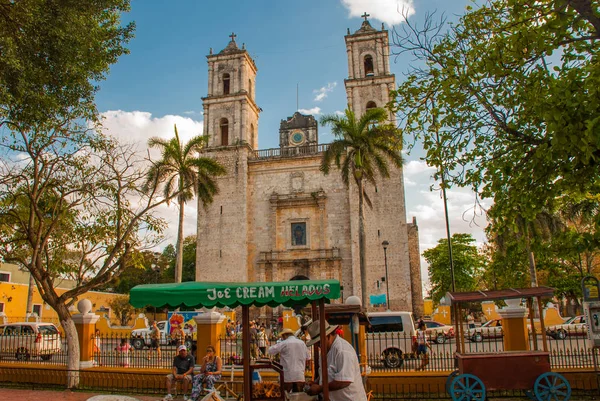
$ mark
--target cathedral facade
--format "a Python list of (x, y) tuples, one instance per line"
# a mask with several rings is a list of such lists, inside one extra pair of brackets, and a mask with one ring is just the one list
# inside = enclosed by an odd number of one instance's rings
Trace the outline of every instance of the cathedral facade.
[[(344, 299), (351, 295), (361, 295), (358, 236), (358, 194), (355, 185), (345, 186), (337, 169), (333, 167), (327, 177), (318, 169), (327, 144), (320, 144), (318, 138), (318, 124), (313, 116), (296, 113), (280, 122), (280, 148), (258, 150), (258, 126), (260, 109), (255, 102), (256, 65), (244, 47), (238, 48), (233, 34), (229, 43), (220, 53), (208, 54), (208, 95), (203, 98), (204, 114), (204, 134), (210, 138), (203, 155), (216, 158), (227, 168), (227, 175), (218, 179), (219, 193), (207, 208), (198, 205), (196, 281), (282, 281), (301, 278), (316, 279), (334, 278), (341, 281)], [(390, 309), (414, 311), (418, 315), (422, 314), (421, 278), (416, 220), (407, 225), (402, 169), (393, 169), (389, 179), (379, 179), (376, 187), (366, 185), (373, 208), (365, 207), (367, 272), (368, 280), (366, 291), (371, 302), (368, 309), (380, 308), (389, 285)], [(360, 117), (370, 107), (384, 107), (389, 100), (389, 92), (395, 88), (395, 76), (390, 73), (388, 31), (374, 29), (366, 19), (359, 30), (345, 36), (349, 73), (345, 83), (349, 107)], [(382, 244), (383, 240), (389, 242), (385, 256)], [(390, 121), (395, 122), (394, 115), (390, 114)], [(387, 255), (387, 283), (385, 260)]]

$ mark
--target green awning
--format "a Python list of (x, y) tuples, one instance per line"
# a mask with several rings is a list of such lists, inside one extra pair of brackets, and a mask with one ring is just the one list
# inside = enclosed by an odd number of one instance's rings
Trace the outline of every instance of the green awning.
[(300, 280), (296, 281), (242, 283), (208, 282), (193, 282), (138, 285), (130, 290), (130, 304), (138, 309), (146, 306), (175, 308), (182, 307), (198, 308), (203, 307), (229, 307), (233, 308), (241, 305), (264, 306), (270, 306), (275, 307), (279, 305), (290, 306), (300, 304), (304, 305), (316, 300), (323, 299), (327, 302), (340, 297), (340, 283), (336, 280)]

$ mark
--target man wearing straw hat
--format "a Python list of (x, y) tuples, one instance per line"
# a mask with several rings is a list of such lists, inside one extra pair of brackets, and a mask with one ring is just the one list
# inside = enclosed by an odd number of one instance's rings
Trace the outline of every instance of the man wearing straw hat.
[(309, 350), (303, 341), (294, 336), (294, 332), (288, 328), (281, 331), (280, 336), (283, 340), (268, 348), (267, 354), (272, 355), (280, 354), (280, 362), (283, 368), (284, 376), (284, 389), (289, 392), (298, 392), (303, 391), (303, 387), (305, 383), (305, 372), (306, 360), (310, 358)]
[[(360, 367), (356, 351), (351, 344), (337, 334), (336, 330), (338, 326), (330, 326), (328, 322), (325, 322), (326, 336), (323, 342), (321, 341), (320, 334), (320, 321), (315, 321), (309, 326), (308, 331), (312, 339), (307, 344), (307, 347), (317, 343), (327, 343), (327, 357), (329, 392), (330, 401), (367, 401), (366, 393), (363, 385), (360, 371)], [(312, 382), (307, 392), (309, 395), (316, 395), (323, 392), (323, 387), (322, 383), (316, 383)], [(319, 368), (319, 374), (320, 382), (322, 379), (321, 365)]]

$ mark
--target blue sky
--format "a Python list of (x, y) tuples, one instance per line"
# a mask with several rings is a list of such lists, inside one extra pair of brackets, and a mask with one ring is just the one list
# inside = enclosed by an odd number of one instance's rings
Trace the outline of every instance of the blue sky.
[[(298, 87), (299, 109), (317, 116), (343, 110), (346, 106), (344, 79), (348, 74), (344, 37), (348, 28), (353, 32), (360, 27), (363, 12), (369, 13), (371, 25), (379, 30), (384, 22), (387, 29), (401, 28), (403, 17), (397, 10), (407, 10), (411, 24), (421, 24), (427, 12), (445, 13), (451, 21), (463, 13), (468, 0), (302, 0), (211, 1), (191, 0), (132, 0), (132, 11), (123, 17), (123, 21), (136, 21), (136, 35), (129, 45), (131, 54), (122, 57), (112, 68), (107, 80), (101, 82), (97, 100), (99, 110), (105, 114), (105, 127), (112, 135), (144, 145), (150, 136), (172, 137), (174, 122), (185, 138), (202, 133), (202, 98), (207, 92), (207, 69), (206, 56), (211, 48), (217, 53), (229, 43), (229, 35), (234, 31), (239, 47), (243, 42), (257, 64), (256, 101), (263, 110), (260, 116), (258, 132), (260, 149), (278, 147), (279, 122), (296, 112), (296, 96)], [(432, 170), (415, 153), (408, 156), (405, 168), (407, 219), (416, 216), (420, 227), (421, 251), (434, 245), (438, 239), (445, 236), (442, 201), (438, 192), (430, 192)], [(482, 229), (469, 224), (463, 214), (469, 215), (474, 196), (467, 191), (451, 190), (449, 194), (452, 232), (473, 232), (480, 243), (484, 238)], [(391, 64), (397, 83), (401, 82), (412, 61), (409, 54), (392, 58)], [(160, 212), (169, 222), (167, 243), (174, 243), (177, 223), (175, 206)], [(196, 210), (193, 202), (186, 205), (186, 235), (195, 233)], [(330, 142), (332, 138), (327, 127), (319, 127), (320, 143)], [(485, 218), (476, 220), (483, 226)]]

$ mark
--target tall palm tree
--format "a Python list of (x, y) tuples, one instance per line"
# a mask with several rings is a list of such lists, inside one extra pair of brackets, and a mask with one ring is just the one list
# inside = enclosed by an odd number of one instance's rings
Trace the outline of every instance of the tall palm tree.
[(165, 198), (176, 196), (179, 207), (179, 217), (176, 250), (175, 282), (181, 282), (182, 278), (183, 250), (183, 243), (184, 239), (183, 232), (184, 208), (185, 203), (193, 198), (194, 194), (198, 196), (205, 207), (212, 203), (214, 195), (219, 192), (215, 178), (226, 173), (225, 168), (215, 160), (204, 157), (200, 157), (196, 154), (202, 150), (207, 142), (208, 136), (196, 136), (192, 138), (185, 144), (181, 142), (175, 124), (174, 128), (175, 136), (169, 140), (156, 137), (151, 138), (148, 142), (149, 147), (160, 148), (163, 157), (152, 166), (146, 182), (146, 187), (155, 189), (162, 185)]
[(400, 152), (402, 145), (401, 135), (395, 126), (389, 123), (389, 115), (384, 109), (378, 108), (369, 109), (358, 120), (353, 112), (348, 108), (343, 116), (339, 115), (326, 115), (321, 118), (321, 125), (330, 126), (335, 138), (324, 153), (321, 163), (320, 169), (325, 175), (329, 174), (331, 165), (335, 164), (340, 171), (343, 182), (349, 187), (351, 177), (357, 185), (359, 200), (359, 249), (362, 303), (365, 308), (367, 303), (366, 241), (364, 223), (364, 203), (372, 205), (365, 191), (365, 183), (369, 182), (375, 185), (379, 177), (389, 178), (389, 161), (396, 169), (402, 166), (403, 160)]

